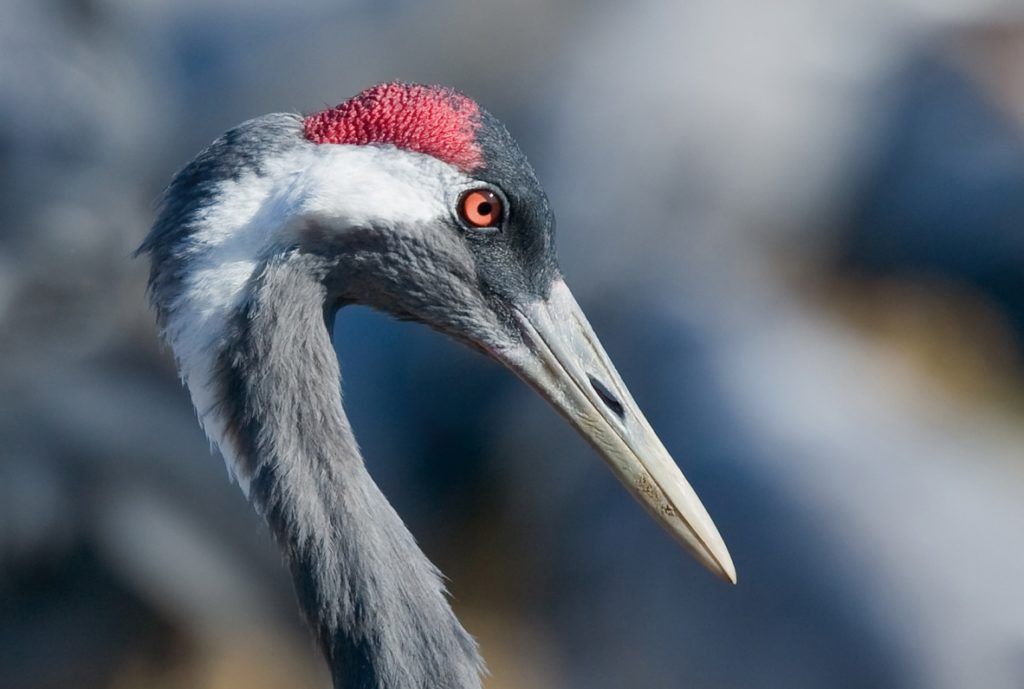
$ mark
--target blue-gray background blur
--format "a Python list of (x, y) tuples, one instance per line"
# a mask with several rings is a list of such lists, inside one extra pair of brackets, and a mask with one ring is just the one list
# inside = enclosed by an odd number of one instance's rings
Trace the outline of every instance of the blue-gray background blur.
[(633, 392), (715, 517), (739, 567), (740, 585), (730, 589), (698, 568), (630, 499), (590, 449), (540, 400), (500, 367), (425, 330), (355, 309), (336, 324), (347, 405), (374, 474), (449, 581), (455, 606), (490, 661), (489, 687), (628, 689), (702, 687), (1015, 689), (1024, 686), (1024, 387), (1024, 10), (1020, 3), (959, 0), (715, 0), (656, 2), (273, 0), (2, 0), (0, 21), (0, 688), (309, 688), (328, 684), (271, 541), (204, 439), (144, 302), (145, 265), (128, 257), (148, 229), (155, 199), (174, 171), (223, 130), (258, 113), (317, 110), (383, 80), (441, 82), (463, 89), (507, 122), (534, 164), (557, 209), (562, 268)]

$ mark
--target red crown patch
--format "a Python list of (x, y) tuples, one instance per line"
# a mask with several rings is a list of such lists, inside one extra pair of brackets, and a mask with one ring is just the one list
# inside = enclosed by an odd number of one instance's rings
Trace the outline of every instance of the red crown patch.
[(479, 106), (470, 98), (450, 88), (396, 83), (388, 83), (371, 87), (335, 107), (306, 117), (304, 121), (305, 138), (315, 143), (367, 145), (372, 144), (387, 144), (432, 156), (468, 172), (483, 165), (483, 153), (475, 137), (479, 122)]

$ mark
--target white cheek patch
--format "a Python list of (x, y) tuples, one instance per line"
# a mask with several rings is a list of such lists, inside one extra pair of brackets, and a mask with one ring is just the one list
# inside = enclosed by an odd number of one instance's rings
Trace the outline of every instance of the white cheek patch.
[(392, 147), (363, 147), (325, 144), (314, 147), (314, 158), (301, 177), (296, 179), (290, 200), (302, 215), (322, 215), (332, 218), (334, 227), (396, 226), (423, 223), (447, 216), (447, 191), (468, 179), (450, 166), (427, 156), (401, 151)]
[(226, 433), (228, 425), (218, 406), (221, 392), (215, 379), (218, 356), (224, 348), (228, 325), (244, 303), (252, 276), (264, 259), (278, 247), (287, 245), (286, 229), (295, 218), (312, 216), (331, 219), (330, 227), (340, 229), (372, 226), (382, 228), (422, 224), (449, 216), (449, 190), (464, 186), (470, 179), (451, 166), (430, 157), (386, 147), (309, 144), (264, 164), (263, 176), (253, 173), (222, 183), (216, 195), (217, 201), (201, 213), (191, 236), (187, 271), (181, 292), (167, 308), (167, 324), (164, 334), (177, 358), (182, 379), (187, 384), (202, 427), (224, 457), (230, 472), (247, 496), (250, 489), (235, 447)]

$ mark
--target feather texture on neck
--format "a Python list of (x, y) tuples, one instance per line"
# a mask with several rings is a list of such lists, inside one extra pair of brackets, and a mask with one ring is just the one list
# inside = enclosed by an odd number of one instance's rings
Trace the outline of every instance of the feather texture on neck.
[(291, 218), (331, 215), (339, 228), (371, 226), (380, 207), (409, 224), (435, 217), (444, 207), (411, 181), (425, 177), (443, 186), (456, 171), (425, 156), (399, 156), (387, 148), (313, 145), (303, 138), (301, 117), (281, 113), (258, 118), (227, 132), (183, 169), (168, 188), (159, 217), (139, 252), (151, 255), (150, 297), (206, 432), (220, 450), (232, 475), (270, 526), (288, 561), (302, 608), (332, 669), (336, 689), (478, 689), (482, 665), (474, 641), (461, 627), (450, 608), (439, 575), (368, 474), (341, 404), (339, 367), (325, 323), (326, 291), (319, 257), (296, 250), (286, 232)]
[(368, 474), (341, 405), (339, 368), (324, 320), (324, 288), (317, 278), (316, 257), (295, 253), (266, 263), (253, 279), (248, 298), (226, 338), (215, 372), (222, 390), (218, 410), (250, 486), (250, 500), (265, 517), (289, 563), (301, 605), (332, 668), (338, 689), (449, 688), (479, 687), (480, 662), (475, 643), (458, 622), (448, 604), (440, 576)]

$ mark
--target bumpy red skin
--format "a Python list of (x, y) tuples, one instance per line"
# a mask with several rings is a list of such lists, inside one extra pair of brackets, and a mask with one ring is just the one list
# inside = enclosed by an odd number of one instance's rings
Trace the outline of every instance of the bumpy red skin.
[(468, 173), (483, 166), (483, 152), (476, 140), (480, 111), (479, 106), (467, 96), (446, 87), (388, 83), (372, 87), (333, 108), (306, 117), (303, 123), (306, 139), (319, 144), (387, 144), (432, 156)]

